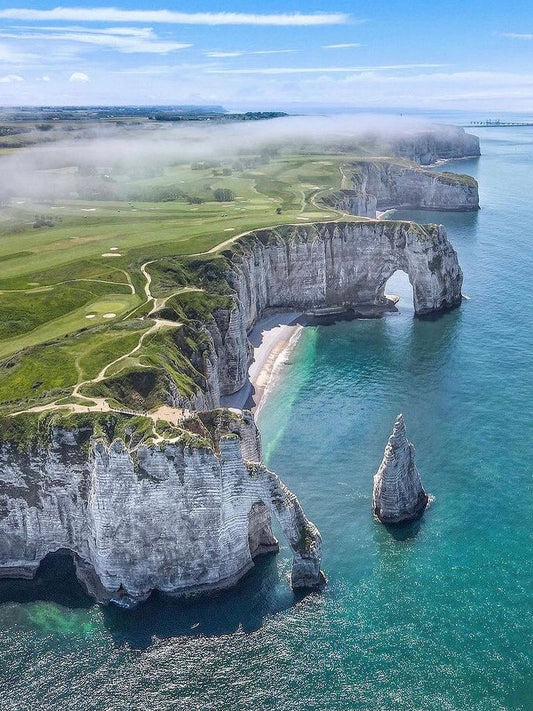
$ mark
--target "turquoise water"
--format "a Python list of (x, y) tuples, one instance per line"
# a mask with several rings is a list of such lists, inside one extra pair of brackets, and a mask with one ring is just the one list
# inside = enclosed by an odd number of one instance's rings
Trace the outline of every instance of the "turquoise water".
[[(324, 537), (323, 566), (330, 580), (325, 593), (296, 600), (289, 589), (290, 556), (286, 549), (265, 561), (231, 594), (185, 606), (158, 597), (131, 614), (92, 605), (74, 584), (72, 571), (51, 563), (36, 582), (0, 584), (0, 709), (202, 709), (378, 709), (384, 711), (524, 711), (533, 709), (532, 418), (533, 387), (532, 376), (533, 331), (529, 311), (533, 269), (533, 130), (529, 129), (481, 130), (483, 158), (442, 167), (467, 172), (479, 178), (483, 209), (479, 214), (412, 213), (401, 216), (445, 223), (465, 272), (464, 291), (471, 299), (437, 321), (414, 320), (409, 306), (379, 321), (355, 321), (305, 329), (259, 419), (269, 463), (297, 494)], [(371, 518), (371, 483), (396, 414), (404, 413), (424, 485), (436, 499), (419, 524), (397, 538)]]

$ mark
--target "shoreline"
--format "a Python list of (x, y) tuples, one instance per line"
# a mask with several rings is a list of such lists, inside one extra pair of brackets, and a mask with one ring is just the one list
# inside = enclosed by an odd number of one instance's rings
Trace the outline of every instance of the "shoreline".
[(301, 323), (296, 325), (283, 327), (279, 338), (270, 352), (266, 361), (253, 382), (255, 390), (253, 412), (256, 418), (267, 400), (271, 391), (276, 383), (279, 375), (280, 366), (285, 362), (298, 342), (303, 332), (304, 327)]
[(298, 320), (302, 317), (302, 312), (282, 312), (269, 315), (259, 321), (251, 331), (248, 338), (254, 349), (254, 356), (250, 366), (248, 382), (237, 392), (221, 398), (221, 406), (239, 409), (250, 409), (256, 416), (265, 402), (267, 393), (271, 388), (275, 380), (279, 364), (284, 360), (297, 343), (304, 327)]
[(329, 313), (319, 313), (289, 312), (283, 311), (270, 313), (257, 322), (248, 336), (249, 341), (255, 350), (248, 372), (248, 379), (245, 385), (235, 393), (221, 397), (220, 406), (232, 409), (249, 410), (257, 416), (277, 378), (279, 367), (287, 358), (298, 342), (305, 326), (312, 325), (334, 323), (339, 320), (379, 318), (388, 313), (397, 312), (396, 304), (401, 300), (398, 295), (386, 295), (394, 308), (384, 307), (361, 308), (354, 312), (336, 311)]

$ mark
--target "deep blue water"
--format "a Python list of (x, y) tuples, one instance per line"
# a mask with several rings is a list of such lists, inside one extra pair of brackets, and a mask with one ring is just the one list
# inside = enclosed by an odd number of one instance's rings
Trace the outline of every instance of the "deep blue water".
[[(307, 329), (282, 370), (278, 384), (261, 412), (260, 421), (268, 463), (296, 493), (323, 536), (323, 566), (330, 582), (325, 592), (296, 601), (287, 584), (291, 558), (286, 548), (260, 565), (234, 592), (187, 606), (157, 597), (133, 614), (93, 606), (73, 584), (72, 572), (51, 564), (34, 584), (0, 584), (0, 709), (117, 709), (346, 709), (392, 711), (528, 711), (533, 709), (533, 589), (532, 536), (533, 333), (530, 307), (533, 267), (533, 129), (515, 129), (481, 130), (483, 158), (441, 167), (473, 174), (479, 181), (483, 209), (477, 214), (401, 213), (404, 217), (445, 223), (465, 273), (464, 292), (471, 300), (436, 321), (417, 321), (403, 298), (401, 312), (376, 321), (354, 321)], [(396, 414), (403, 411), (425, 487), (436, 499), (419, 524), (398, 538), (371, 518), (371, 484)]]

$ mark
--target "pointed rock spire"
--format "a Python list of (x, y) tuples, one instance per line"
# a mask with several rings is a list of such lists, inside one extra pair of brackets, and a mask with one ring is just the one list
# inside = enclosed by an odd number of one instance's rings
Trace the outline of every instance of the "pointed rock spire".
[(380, 467), (374, 477), (373, 494), (373, 512), (382, 523), (392, 524), (410, 521), (421, 516), (428, 502), (428, 496), (423, 488), (414, 459), (414, 446), (407, 440), (405, 422), (401, 413), (396, 419), (392, 433), (388, 440)]

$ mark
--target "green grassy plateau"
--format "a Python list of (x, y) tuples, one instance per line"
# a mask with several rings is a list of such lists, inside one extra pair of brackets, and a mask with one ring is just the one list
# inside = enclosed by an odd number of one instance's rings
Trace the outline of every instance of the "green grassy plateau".
[[(195, 367), (202, 349), (202, 332), (193, 325), (207, 321), (215, 308), (229, 306), (221, 253), (238, 236), (256, 228), (351, 218), (329, 207), (321, 198), (341, 187), (342, 167), (357, 159), (358, 155), (241, 155), (236, 160), (178, 163), (156, 170), (125, 164), (88, 170), (76, 164), (34, 171), (50, 196), (36, 198), (32, 189), (9, 195), (0, 205), (0, 415), (31, 411), (39, 413), (63, 406), (65, 413), (122, 410), (143, 414), (163, 406), (169, 386), (189, 396), (203, 384)], [(9, 154), (33, 150), (15, 147), (4, 151)], [(221, 289), (204, 288), (219, 280)]]

